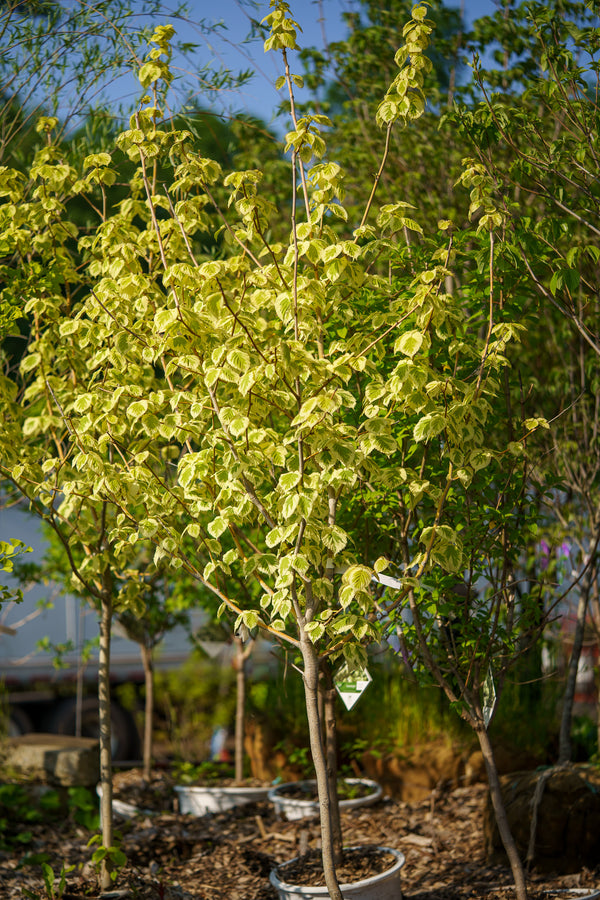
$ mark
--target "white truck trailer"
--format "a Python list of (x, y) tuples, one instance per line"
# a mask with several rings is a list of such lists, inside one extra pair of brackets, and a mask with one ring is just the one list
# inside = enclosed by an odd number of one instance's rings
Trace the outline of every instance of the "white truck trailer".
[[(86, 601), (64, 593), (55, 584), (24, 586), (24, 601), (0, 604), (0, 703), (4, 703), (9, 733), (15, 735), (32, 731), (75, 734), (79, 723), (82, 736), (98, 736), (98, 702), (97, 698), (98, 652), (95, 646), (87, 663), (83, 663), (83, 651), (99, 634), (97, 612)], [(115, 623), (111, 646), (111, 676), (114, 687), (124, 684), (143, 685), (144, 676), (139, 646), (128, 638)], [(39, 522), (26, 511), (0, 508), (0, 540), (20, 539), (33, 550), (24, 559), (40, 560), (44, 553), (44, 540)], [(138, 731), (132, 714), (113, 698), (112, 717), (113, 753), (115, 760), (137, 759), (140, 751)], [(178, 667), (188, 658), (192, 650), (188, 630), (181, 625), (167, 633), (155, 651), (155, 666), (162, 669)], [(55, 653), (40, 648), (40, 641), (70, 647), (62, 654), (60, 668), (55, 667)], [(191, 613), (190, 624), (194, 631), (205, 622), (205, 614), (198, 610)], [(13, 587), (19, 586), (10, 573), (0, 572), (0, 583)], [(77, 716), (77, 694), (81, 713)]]

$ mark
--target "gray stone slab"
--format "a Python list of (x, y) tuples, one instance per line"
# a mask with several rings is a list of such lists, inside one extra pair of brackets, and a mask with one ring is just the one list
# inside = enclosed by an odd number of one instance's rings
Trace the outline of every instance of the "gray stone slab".
[(1, 766), (7, 775), (17, 775), (26, 780), (36, 781), (55, 786), (77, 786), (94, 787), (99, 780), (99, 741), (93, 738), (80, 738), (62, 735), (32, 733), (7, 739), (3, 744), (0, 752)]

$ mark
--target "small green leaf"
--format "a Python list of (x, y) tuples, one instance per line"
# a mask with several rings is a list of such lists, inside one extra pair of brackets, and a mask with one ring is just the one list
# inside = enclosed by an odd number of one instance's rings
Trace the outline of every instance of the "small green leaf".
[(421, 418), (414, 428), (413, 434), (416, 442), (420, 442), (432, 439), (442, 432), (446, 426), (446, 420), (444, 416), (438, 413), (431, 413)]
[(21, 369), (22, 373), (27, 373), (31, 371), (41, 364), (41, 354), (37, 351), (31, 353), (22, 360), (21, 365)]
[(324, 546), (336, 554), (342, 551), (347, 546), (348, 538), (347, 533), (337, 526), (333, 526), (323, 531), (322, 535), (322, 539)]
[(148, 400), (138, 400), (131, 403), (127, 409), (127, 417), (135, 420), (138, 419), (147, 411), (148, 407)]
[(295, 488), (298, 484), (300, 480), (300, 474), (297, 472), (289, 472), (281, 475), (278, 484), (281, 490), (286, 491), (286, 492)]
[(420, 331), (411, 331), (403, 334), (397, 339), (394, 345), (394, 352), (403, 354), (413, 359), (423, 344), (424, 336)]
[(352, 587), (355, 592), (367, 590), (372, 580), (372, 570), (366, 566), (360, 565), (354, 565), (347, 569), (343, 576), (343, 582)]
[(536, 417), (527, 419), (523, 423), (526, 430), (531, 431), (535, 430), (540, 427), (542, 428), (549, 429), (550, 426), (546, 418), (540, 417)]
[(220, 516), (217, 516), (208, 524), (207, 529), (210, 535), (215, 538), (219, 538), (228, 528), (229, 523), (227, 519)]
[(281, 542), (283, 533), (282, 529), (280, 527), (276, 527), (267, 533), (265, 540), (266, 545), (271, 548), (274, 547)]
[(294, 513), (298, 507), (300, 498), (297, 493), (293, 494), (289, 494), (285, 499), (283, 503), (282, 510), (282, 514), (283, 518), (287, 519), (291, 517)]

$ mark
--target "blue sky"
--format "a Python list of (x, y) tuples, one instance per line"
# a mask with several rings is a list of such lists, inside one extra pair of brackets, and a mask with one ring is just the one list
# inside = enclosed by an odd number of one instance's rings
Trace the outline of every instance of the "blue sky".
[[(201, 0), (189, 0), (189, 6), (193, 11), (207, 19), (221, 17), (227, 26), (227, 31), (222, 33), (225, 39), (214, 45), (225, 64), (233, 69), (246, 67), (253, 63), (256, 74), (249, 85), (245, 87), (240, 97), (243, 107), (249, 112), (260, 115), (267, 120), (279, 100), (273, 84), (281, 74), (281, 57), (276, 54), (265, 54), (259, 42), (249, 45), (240, 43), (248, 30), (247, 6), (237, 0), (219, 0), (217, 15), (213, 6), (211, 15), (206, 15), (207, 4)], [(328, 42), (339, 40), (345, 36), (346, 28), (342, 20), (343, 13), (357, 8), (360, 4), (346, 0), (288, 0), (294, 17), (303, 30), (299, 38), (300, 45), (323, 47), (324, 38)], [(478, 17), (493, 13), (498, 5), (492, 0), (464, 0), (464, 12), (467, 23)], [(260, 4), (262, 11), (260, 18), (269, 12), (268, 0)], [(460, 7), (460, 0), (455, 3), (448, 1), (447, 5)], [(299, 64), (296, 71), (301, 72)]]
[[(282, 73), (281, 55), (276, 53), (265, 54), (261, 40), (244, 41), (249, 32), (251, 16), (259, 20), (269, 13), (269, 0), (193, 0), (187, 0), (190, 20), (183, 22), (167, 15), (159, 21), (137, 16), (140, 7), (133, 3), (134, 20), (152, 26), (170, 21), (176, 28), (178, 39), (199, 44), (192, 61), (175, 60), (174, 65), (185, 84), (198, 86), (197, 66), (208, 63), (217, 68), (222, 66), (234, 72), (250, 69), (255, 73), (251, 81), (236, 93), (224, 89), (217, 93), (198, 92), (197, 103), (203, 107), (211, 106), (217, 113), (247, 112), (270, 122), (281, 97), (275, 89), (275, 82)], [(342, 39), (347, 33), (342, 14), (361, 6), (356, 0), (289, 0), (292, 13), (302, 29), (299, 41), (301, 46), (324, 47), (324, 41), (331, 42)], [(124, 76), (106, 90), (105, 95), (111, 103), (122, 101), (129, 108), (142, 93), (134, 76)], [(496, 7), (495, 0), (464, 0), (464, 12), (468, 23), (480, 16), (492, 13)], [(290, 65), (296, 73), (302, 72), (300, 63), (295, 64), (291, 53)]]

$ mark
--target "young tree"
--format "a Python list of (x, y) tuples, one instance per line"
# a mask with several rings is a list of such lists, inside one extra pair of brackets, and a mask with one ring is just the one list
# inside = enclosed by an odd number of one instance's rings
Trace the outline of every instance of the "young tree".
[[(249, 629), (260, 627), (295, 650), (302, 676), (320, 802), (324, 869), (330, 896), (340, 899), (335, 869), (341, 853), (318, 701), (320, 674), (342, 656), (352, 668), (364, 662), (364, 645), (379, 635), (372, 583), (380, 585), (388, 560), (364, 545), (360, 527), (350, 525), (358, 494), (373, 502), (392, 494), (408, 505), (400, 594), (393, 605), (412, 602), (415, 629), (426, 579), (461, 580), (466, 566), (471, 587), (490, 564), (500, 570), (497, 597), (478, 605), (470, 588), (459, 604), (473, 613), (459, 617), (452, 603), (432, 604), (427, 639), (419, 645), (427, 667), (438, 677), (431, 641), (445, 642), (457, 616), (466, 631), (461, 661), (470, 657), (472, 677), (465, 679), (457, 662), (449, 673), (460, 684), (456, 698), (469, 703), (479, 735), (487, 727), (479, 694), (492, 653), (511, 642), (519, 627), (530, 628), (526, 598), (517, 616), (507, 581), (512, 573), (516, 538), (508, 533), (504, 520), (526, 504), (520, 444), (493, 433), (493, 409), (502, 403), (506, 345), (518, 335), (518, 327), (506, 320), (494, 292), (494, 236), (503, 221), (477, 166), (465, 173), (480, 219), (460, 253), (488, 257), (487, 275), (475, 277), (462, 296), (443, 290), (456, 254), (450, 221), (416, 249), (402, 241), (406, 230), (422, 234), (403, 201), (382, 208), (373, 226), (368, 222), (377, 179), (359, 225), (341, 239), (330, 223), (345, 220), (342, 173), (336, 164), (320, 162), (326, 148), (320, 129), (327, 119), (296, 115), (288, 49), (296, 47), (296, 26), (285, 3), (276, 2), (266, 21), (271, 31), (265, 47), (281, 51), (292, 112), (292, 129), (286, 139), (293, 188), (289, 240), (273, 243), (268, 233), (273, 207), (259, 191), (260, 171), (233, 172), (223, 178), (217, 162), (197, 156), (191, 134), (161, 126), (160, 82), (168, 82), (170, 27), (160, 27), (139, 78), (152, 92), (116, 143), (138, 166), (130, 197), (91, 234), (80, 238), (82, 293), (56, 325), (63, 339), (86, 355), (71, 395), (60, 405), (62, 421), (69, 425), (70, 459), (90, 498), (119, 512), (107, 537), (116, 555), (151, 539), (156, 545), (154, 562), (185, 568)], [(405, 44), (396, 54), (399, 70), (377, 113), (388, 134), (396, 120), (411, 122), (424, 111), (423, 80), (429, 65), (424, 53), (432, 27), (420, 6), (404, 29)], [(210, 224), (210, 208), (222, 231), (221, 257), (203, 260), (198, 238)], [(248, 607), (233, 589), (236, 577), (260, 588), (260, 604)], [(495, 505), (478, 505), (474, 499), (493, 470)], [(110, 155), (92, 159), (94, 182), (110, 178)], [(510, 858), (522, 898), (526, 889), (515, 853)], [(24, 366), (31, 372), (41, 361), (34, 346)], [(224, 188), (228, 194), (229, 215), (215, 199)], [(74, 189), (86, 191), (86, 181), (71, 179)], [(484, 741), (490, 773), (494, 759)], [(172, 165), (172, 177), (158, 178)]]
[[(144, 778), (150, 778), (152, 763), (152, 738), (154, 722), (154, 651), (168, 632), (178, 625), (189, 626), (189, 617), (186, 611), (191, 602), (182, 598), (176, 603), (171, 602), (173, 590), (166, 577), (165, 567), (156, 569), (153, 565), (151, 547), (140, 545), (131, 560), (131, 570), (138, 582), (139, 597), (133, 608), (129, 606), (115, 608), (114, 621), (126, 634), (128, 638), (138, 644), (144, 672), (144, 725), (142, 755)], [(49, 580), (66, 591), (79, 597), (85, 602), (89, 600), (89, 595), (78, 580), (73, 578), (72, 566), (62, 544), (51, 530), (47, 535), (49, 546), (41, 562), (27, 568), (27, 574), (32, 581), (37, 582)], [(76, 566), (80, 566), (82, 559), (76, 558)]]
[[(76, 421), (70, 416), (80, 381), (85, 378), (88, 361), (86, 348), (68, 340), (69, 318), (73, 311), (79, 278), (77, 264), (69, 246), (78, 230), (69, 222), (64, 202), (75, 178), (75, 171), (61, 161), (60, 152), (49, 143), (37, 156), (30, 171), (31, 188), (15, 169), (1, 171), (3, 204), (0, 208), (7, 271), (12, 274), (4, 292), (18, 292), (27, 284), (27, 299), (23, 312), (31, 318), (30, 340), (17, 377), (14, 372), (3, 375), (0, 396), (1, 437), (0, 474), (54, 532), (68, 559), (74, 583), (98, 607), (100, 622), (99, 701), (103, 847), (99, 852), (102, 888), (110, 886), (111, 865), (118, 856), (113, 846), (110, 713), (110, 642), (113, 613), (116, 609), (142, 609), (146, 585), (135, 565), (141, 547), (117, 547), (110, 535), (117, 509), (92, 490), (97, 481), (90, 468), (84, 476), (72, 466), (78, 450)], [(89, 157), (90, 173), (79, 182), (82, 189), (103, 185), (101, 158)], [(49, 132), (56, 121), (42, 118), (39, 130)]]
[[(549, 598), (553, 616), (560, 615), (563, 622), (562, 637), (568, 637), (572, 647), (567, 663), (559, 734), (558, 765), (571, 761), (571, 729), (578, 671), (584, 639), (599, 621), (597, 608), (600, 525), (598, 514), (598, 497), (599, 455), (598, 436), (600, 425), (596, 385), (600, 359), (581, 334), (571, 327), (567, 319), (554, 314), (549, 317), (550, 326), (545, 346), (546, 380), (543, 398), (551, 424), (550, 430), (534, 444), (538, 470), (549, 486), (544, 498), (545, 520), (544, 535), (549, 548), (548, 557), (561, 553), (568, 572), (557, 578), (557, 571), (550, 572), (553, 583)], [(599, 334), (589, 310), (585, 310), (585, 322), (590, 334)], [(543, 562), (547, 566), (551, 560), (544, 555)], [(559, 564), (555, 558), (552, 565), (555, 571)]]
[[(22, 250), (19, 264), (33, 279), (30, 309), (40, 330), (21, 367), (33, 380), (23, 400), (40, 402), (40, 417), (22, 425), (27, 437), (55, 429), (57, 451), (38, 468), (11, 455), (7, 476), (25, 481), (31, 497), (68, 495), (65, 513), (87, 504), (102, 511), (102, 536), (116, 573), (140, 544), (155, 543), (154, 565), (186, 570), (248, 629), (260, 628), (294, 650), (303, 682), (320, 805), (324, 872), (331, 897), (341, 900), (335, 869), (342, 851), (330, 757), (324, 745), (318, 693), (322, 673), (329, 688), (331, 664), (363, 665), (367, 643), (379, 637), (377, 592), (390, 562), (397, 564), (399, 588), (385, 614), (410, 607), (414, 650), (478, 733), (520, 900), (526, 895), (523, 872), (504, 822), (487, 724), (494, 705), (480, 696), (491, 672), (498, 684), (514, 656), (514, 641), (540, 628), (538, 599), (513, 591), (518, 546), (529, 525), (525, 436), (539, 424), (535, 419), (522, 423), (509, 414), (505, 380), (507, 347), (520, 336), (504, 292), (496, 283), (497, 250), (507, 219), (480, 164), (470, 163), (462, 175), (476, 223), (460, 232), (447, 220), (425, 234), (405, 201), (373, 207), (395, 122), (413, 123), (424, 111), (423, 83), (430, 64), (425, 54), (432, 28), (424, 8), (416, 6), (395, 59), (399, 70), (378, 109), (377, 121), (386, 131), (381, 162), (362, 216), (346, 226), (343, 173), (325, 154), (324, 117), (297, 115), (288, 52), (296, 47), (296, 25), (285, 2), (275, 1), (269, 16), (266, 48), (280, 51), (293, 122), (285, 141), (292, 198), (287, 240), (272, 239), (270, 224), (282, 217), (260, 190), (260, 170), (232, 171), (224, 177), (218, 162), (199, 155), (192, 134), (165, 126), (162, 90), (169, 82), (171, 27), (158, 27), (139, 79), (148, 92), (116, 146), (137, 164), (128, 196), (76, 245), (81, 263), (75, 270), (65, 242), (77, 236), (67, 225), (62, 193), (85, 194), (115, 179), (110, 153), (89, 156), (82, 178), (48, 153), (35, 167), (46, 243), (32, 230), (47, 265), (40, 271)], [(29, 223), (39, 207), (25, 207), (22, 183), (10, 173), (7, 224), (19, 204)], [(45, 271), (60, 272), (65, 296), (50, 303)], [(455, 265), (471, 274), (458, 291), (445, 290)], [(203, 254), (205, 232), (219, 232), (219, 253), (211, 258)], [(484, 577), (492, 592), (477, 597)], [(365, 523), (373, 526), (374, 539), (365, 541)], [(244, 597), (235, 589), (240, 580), (250, 588)], [(13, 224), (12, 241), (25, 240)]]
[[(461, 132), (491, 183), (499, 206), (509, 211), (506, 239), (499, 248), (499, 265), (505, 285), (512, 285), (522, 316), (532, 323), (531, 340), (526, 338), (517, 362), (525, 387), (523, 402), (529, 404), (529, 395), (552, 423), (552, 434), (539, 444), (538, 470), (555, 489), (550, 528), (558, 545), (575, 537), (581, 548), (581, 566), (574, 585), (579, 593), (579, 605), (565, 691), (560, 737), (559, 762), (570, 758), (570, 736), (574, 690), (589, 600), (598, 583), (597, 465), (595, 396), (600, 339), (596, 269), (600, 253), (596, 181), (598, 122), (598, 60), (600, 24), (596, 7), (561, 1), (558, 5), (505, 3), (493, 17), (475, 24), (475, 47), (479, 50), (492, 39), (500, 44), (497, 71), (476, 67), (473, 91), (479, 94), (471, 105), (458, 107), (450, 120)], [(542, 342), (534, 324), (542, 309), (547, 328)], [(570, 500), (567, 522), (565, 498)]]

